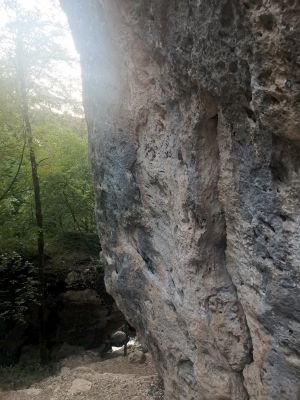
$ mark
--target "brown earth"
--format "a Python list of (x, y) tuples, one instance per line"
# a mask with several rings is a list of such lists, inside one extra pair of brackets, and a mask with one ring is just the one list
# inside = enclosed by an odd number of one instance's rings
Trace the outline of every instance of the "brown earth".
[(123, 357), (121, 350), (113, 353), (110, 358), (102, 359), (93, 351), (88, 351), (78, 356), (73, 356), (63, 361), (61, 370), (58, 374), (33, 385), (26, 389), (14, 391), (0, 392), (0, 400), (66, 400), (70, 399), (83, 400), (160, 400), (163, 398), (162, 391), (159, 387), (159, 380), (151, 359), (148, 353), (144, 364), (134, 364), (129, 362), (129, 357)]

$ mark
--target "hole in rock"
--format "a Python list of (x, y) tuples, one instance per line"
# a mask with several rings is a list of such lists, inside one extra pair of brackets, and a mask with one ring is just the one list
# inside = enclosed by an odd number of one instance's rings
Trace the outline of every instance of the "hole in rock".
[(249, 119), (252, 119), (255, 123), (256, 121), (255, 113), (248, 107), (244, 107), (244, 109)]

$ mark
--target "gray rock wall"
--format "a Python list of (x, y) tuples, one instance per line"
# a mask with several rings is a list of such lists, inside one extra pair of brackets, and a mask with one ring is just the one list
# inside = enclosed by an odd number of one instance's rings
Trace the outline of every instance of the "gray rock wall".
[(150, 349), (164, 380), (167, 400), (300, 400), (300, 300), (299, 292), (300, 236), (300, 178), (299, 63), (299, 7), (297, 1), (289, 0), (147, 0), (60, 0), (67, 13), (81, 57), (85, 107), (89, 128), (91, 161), (94, 170), (98, 225), (106, 268), (106, 287)]

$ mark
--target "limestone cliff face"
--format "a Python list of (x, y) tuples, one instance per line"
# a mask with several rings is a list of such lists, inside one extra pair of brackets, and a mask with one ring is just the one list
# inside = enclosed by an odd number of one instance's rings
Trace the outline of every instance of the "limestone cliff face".
[(127, 318), (150, 348), (164, 380), (167, 400), (299, 400), (300, 396), (300, 167), (299, 74), (299, 6), (296, 0), (60, 0), (67, 13), (81, 57), (83, 72), (84, 98), (90, 138), (90, 152), (94, 172), (97, 203), (97, 217), (106, 268), (106, 286)]

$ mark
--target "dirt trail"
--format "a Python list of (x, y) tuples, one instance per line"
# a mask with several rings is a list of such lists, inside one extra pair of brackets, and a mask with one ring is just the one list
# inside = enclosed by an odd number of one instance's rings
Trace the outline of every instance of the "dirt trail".
[(158, 387), (158, 377), (155, 370), (149, 355), (147, 354), (146, 362), (142, 364), (134, 364), (130, 363), (128, 357), (123, 357), (121, 352), (114, 353), (114, 357), (104, 360), (100, 360), (96, 353), (91, 352), (87, 352), (82, 355), (70, 357), (63, 362), (60, 372), (56, 375), (34, 384), (27, 389), (5, 392), (0, 392), (0, 400), (67, 400), (71, 399), (82, 400), (158, 400), (162, 399), (162, 394)]

